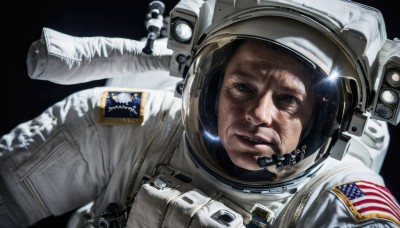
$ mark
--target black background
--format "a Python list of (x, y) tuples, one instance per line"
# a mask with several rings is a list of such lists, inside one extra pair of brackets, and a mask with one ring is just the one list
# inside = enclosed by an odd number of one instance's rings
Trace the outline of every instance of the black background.
[[(46, 81), (32, 80), (28, 77), (25, 60), (29, 45), (34, 41), (40, 38), (42, 28), (47, 27), (74, 36), (94, 36), (117, 37), (133, 39), (139, 39), (147, 35), (144, 23), (149, 1), (134, 0), (128, 1), (117, 0), (104, 2), (100, 1), (60, 1), (40, 0), (36, 1), (15, 1), (2, 3), (1, 26), (2, 52), (1, 82), (0, 135), (7, 133), (19, 123), (29, 120), (37, 116), (47, 107), (76, 91), (104, 84), (106, 81), (102, 80), (74, 85), (59, 85)], [(388, 152), (381, 171), (387, 186), (398, 199), (400, 199), (400, 179), (398, 175), (399, 171), (396, 167), (400, 161), (399, 157), (400, 151), (400, 126), (394, 127), (390, 125), (391, 141)], [(400, 17), (398, 12), (399, 4), (395, 1), (380, 1), (365, 0), (357, 2), (364, 3), (379, 9), (383, 14), (387, 26), (388, 38), (392, 39), (396, 37), (400, 38)], [(48, 225), (59, 227), (63, 227), (70, 214), (52, 217), (39, 222), (31, 227), (41, 227)], [(167, 14), (178, 1), (171, 1), (165, 0)]]

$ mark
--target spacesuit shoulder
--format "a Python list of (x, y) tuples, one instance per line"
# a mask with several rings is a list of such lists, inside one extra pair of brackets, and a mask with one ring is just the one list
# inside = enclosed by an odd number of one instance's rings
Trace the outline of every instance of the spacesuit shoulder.
[[(28, 226), (50, 215), (60, 215), (79, 207), (101, 196), (108, 202), (117, 198), (129, 185), (129, 174), (143, 152), (149, 140), (161, 136), (167, 135), (180, 117), (181, 102), (172, 92), (100, 87), (80, 91), (72, 94), (59, 102), (51, 106), (33, 120), (22, 123), (0, 138), (0, 178), (4, 181), (0, 182), (0, 195), (11, 216), (23, 226)], [(115, 184), (107, 188), (105, 187), (112, 177)], [(119, 175), (113, 175), (118, 167), (122, 167)]]
[(315, 191), (308, 201), (301, 220), (305, 224), (318, 224), (326, 227), (335, 226), (342, 226), (349, 227), (350, 224), (365, 226), (384, 227), (396, 227), (400, 226), (400, 206), (390, 191), (385, 186), (381, 176), (362, 164), (355, 160), (353, 160), (354, 165), (351, 169), (340, 172), (331, 176), (328, 181), (323, 184), (320, 189)]

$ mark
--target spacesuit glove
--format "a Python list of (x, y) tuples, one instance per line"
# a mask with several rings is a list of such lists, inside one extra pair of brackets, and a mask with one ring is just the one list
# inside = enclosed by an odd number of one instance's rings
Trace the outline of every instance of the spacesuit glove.
[(157, 70), (169, 70), (170, 59), (173, 51), (167, 48), (167, 43), (166, 38), (156, 40), (152, 55), (141, 53), (146, 41), (139, 41), (121, 38), (93, 37), (76, 37), (61, 33), (48, 28), (43, 28), (42, 35), (40, 39), (32, 43), (29, 49), (26, 61), (27, 64), (28, 74), (32, 79), (45, 80), (60, 84), (74, 84), (115, 77), (127, 76), (148, 71)]

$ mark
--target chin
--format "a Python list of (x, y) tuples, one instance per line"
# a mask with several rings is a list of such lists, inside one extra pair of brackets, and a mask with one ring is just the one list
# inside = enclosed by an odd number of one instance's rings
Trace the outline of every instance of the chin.
[(237, 166), (244, 169), (248, 170), (255, 171), (262, 169), (258, 164), (257, 160), (253, 159), (249, 160), (250, 159), (246, 159), (244, 160), (240, 160), (232, 162)]

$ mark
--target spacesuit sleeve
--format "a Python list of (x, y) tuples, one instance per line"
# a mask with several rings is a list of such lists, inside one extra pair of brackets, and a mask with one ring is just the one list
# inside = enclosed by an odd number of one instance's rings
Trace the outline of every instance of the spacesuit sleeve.
[(148, 71), (163, 70), (169, 70), (171, 56), (173, 52), (167, 48), (166, 37), (155, 41), (152, 55), (142, 54), (142, 49), (145, 45), (145, 41), (139, 41), (121, 38), (95, 37), (75, 37), (47, 28), (43, 28), (41, 38), (31, 44), (26, 59), (28, 74), (32, 79), (45, 80), (60, 84), (74, 84), (115, 77), (129, 76)]
[(15, 222), (24, 227), (32, 224), (51, 215), (60, 215), (87, 203), (97, 195), (107, 179), (107, 174), (104, 169), (103, 144), (101, 135), (96, 126), (95, 119), (96, 99), (98, 90), (89, 90), (74, 94), (55, 104), (34, 119), (20, 124), (0, 139), (0, 194)]
[[(111, 122), (114, 118), (109, 121), (100, 121), (101, 105), (105, 94), (109, 95), (105, 101), (110, 98), (108, 88), (94, 88), (75, 93), (50, 107), (34, 119), (20, 124), (0, 138), (0, 196), (14, 221), (24, 227), (31, 225), (42, 219), (52, 215), (61, 215), (80, 207), (101, 196), (114, 173), (117, 166), (127, 167), (126, 163), (134, 165), (139, 153), (142, 143), (147, 143), (146, 139), (151, 138), (154, 133), (155, 118), (161, 113), (161, 107), (166, 101), (167, 97), (173, 97), (173, 93), (167, 96), (163, 93), (158, 97), (147, 91), (139, 92), (132, 92), (136, 97), (140, 96), (144, 99), (145, 93), (147, 103), (138, 103), (134, 109), (147, 114), (133, 123), (121, 124)], [(121, 185), (115, 186), (114, 196), (123, 193), (123, 186), (128, 186), (130, 169), (128, 166), (126, 175), (120, 175), (126, 178)], [(117, 101), (127, 102), (129, 92), (124, 92)], [(111, 111), (123, 106), (122, 103), (113, 107), (109, 107)], [(127, 109), (121, 109), (121, 113)]]

